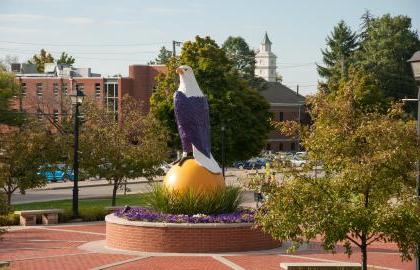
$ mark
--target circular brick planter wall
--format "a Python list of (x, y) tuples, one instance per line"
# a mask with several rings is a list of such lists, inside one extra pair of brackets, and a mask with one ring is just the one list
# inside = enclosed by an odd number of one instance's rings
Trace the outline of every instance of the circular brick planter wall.
[(242, 223), (236, 224), (193, 224), (159, 223), (135, 221), (130, 221), (111, 214), (106, 216), (106, 246), (112, 248), (136, 251), (153, 252), (196, 253), (229, 252), (237, 252), (270, 249), (280, 246), (280, 242), (273, 240), (270, 236), (252, 228), (252, 224), (246, 224)]

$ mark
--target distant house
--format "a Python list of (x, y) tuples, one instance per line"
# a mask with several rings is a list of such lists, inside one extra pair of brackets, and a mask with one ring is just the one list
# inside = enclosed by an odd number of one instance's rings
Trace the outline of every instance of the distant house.
[[(304, 105), (306, 98), (277, 81), (276, 63), (277, 57), (271, 50), (272, 43), (268, 37), (267, 33), (265, 33), (264, 37), (256, 54), (255, 58), (256, 62), (255, 75), (264, 79), (267, 81), (267, 88), (259, 93), (270, 103), (270, 110), (273, 114), (273, 121), (279, 121), (293, 120), (298, 121), (305, 121), (307, 117)], [(300, 151), (299, 138), (287, 137), (276, 131), (272, 131), (267, 142), (266, 150), (275, 151)]]
[[(299, 94), (278, 82), (268, 82), (266, 89), (259, 93), (270, 103), (270, 110), (273, 114), (273, 121), (280, 121), (293, 120), (301, 122), (306, 121), (307, 117), (305, 113), (305, 106), (304, 108), (305, 97)], [(278, 151), (299, 151), (299, 138), (286, 137), (277, 131), (272, 131), (267, 142), (266, 150), (277, 152)]]

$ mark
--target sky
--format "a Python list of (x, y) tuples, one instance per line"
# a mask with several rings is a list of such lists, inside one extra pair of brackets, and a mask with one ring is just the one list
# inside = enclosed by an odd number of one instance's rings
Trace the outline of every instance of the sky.
[(318, 79), (315, 63), (322, 63), (321, 49), (325, 47), (325, 39), (339, 20), (344, 20), (356, 32), (359, 28), (361, 15), (367, 10), (377, 17), (387, 13), (394, 15), (405, 15), (412, 18), (413, 29), (420, 30), (420, 0), (267, 0), (263, 1), (235, 0), (226, 1), (184, 0), (170, 1), (156, 0), (152, 1), (130, 0), (0, 0), (0, 58), (10, 55), (18, 57), (22, 63), (43, 48), (57, 56), (64, 50), (76, 58), (76, 67), (91, 67), (93, 72), (100, 73), (104, 76), (118, 74), (127, 75), (129, 64), (144, 64), (155, 58), (162, 46), (172, 49), (172, 40), (181, 41), (193, 40), (196, 35), (209, 36), (221, 44), (230, 36), (242, 36), (252, 48), (257, 49), (266, 30), (273, 44), (271, 49), (277, 56), (278, 72), (283, 76), (283, 83), (293, 89), (299, 84), (300, 93), (305, 94), (315, 93)]

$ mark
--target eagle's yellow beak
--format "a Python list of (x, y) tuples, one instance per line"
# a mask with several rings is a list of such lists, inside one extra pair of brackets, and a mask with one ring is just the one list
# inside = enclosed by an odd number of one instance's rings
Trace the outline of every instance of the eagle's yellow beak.
[(180, 75), (182, 75), (184, 72), (182, 68), (178, 67), (176, 70), (176, 73)]

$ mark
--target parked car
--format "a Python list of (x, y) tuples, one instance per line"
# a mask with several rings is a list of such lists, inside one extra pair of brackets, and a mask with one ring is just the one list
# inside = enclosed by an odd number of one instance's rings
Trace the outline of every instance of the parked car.
[(74, 174), (73, 170), (69, 168), (64, 164), (58, 164), (54, 165), (50, 165), (42, 166), (37, 174), (43, 176), (48, 182), (67, 181), (71, 180), (72, 182), (74, 179)]
[(295, 156), (295, 158), (294, 156), (291, 160), (290, 158), (290, 161), (292, 165), (292, 166), (297, 167), (301, 167), (305, 165), (306, 164), (306, 160)]
[(307, 152), (296, 152), (294, 156), (300, 158), (301, 159), (305, 159), (307, 156)]
[(243, 169), (263, 169), (266, 167), (267, 161), (266, 159), (260, 158), (252, 158), (252, 159), (245, 161), (239, 161), (234, 163), (234, 165), (236, 168)]

